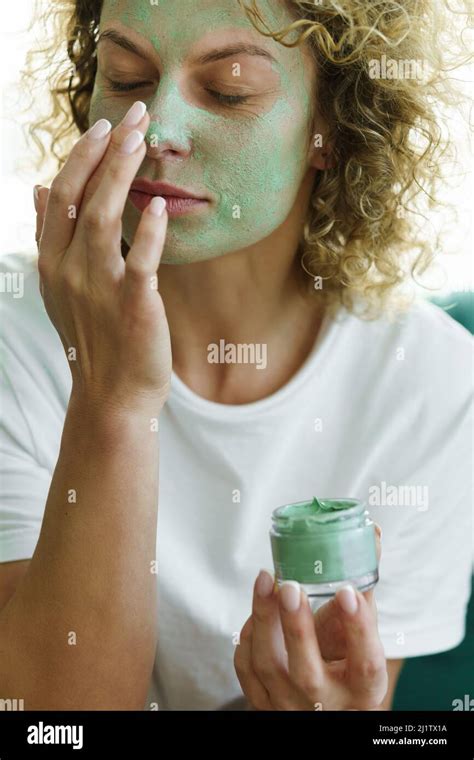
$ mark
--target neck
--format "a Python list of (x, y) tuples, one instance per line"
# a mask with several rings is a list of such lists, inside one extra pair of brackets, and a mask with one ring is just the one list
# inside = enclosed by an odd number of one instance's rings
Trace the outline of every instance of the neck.
[[(223, 403), (246, 403), (269, 395), (288, 381), (305, 359), (314, 343), (323, 314), (316, 295), (305, 284), (306, 275), (299, 264), (298, 246), (311, 186), (311, 178), (303, 186), (287, 219), (272, 235), (252, 247), (209, 260), (183, 265), (161, 265), (159, 271), (159, 290), (163, 300), (170, 329), (174, 371), (189, 386), (205, 398)], [(241, 344), (264, 345), (267, 358), (265, 371), (257, 371), (254, 363), (209, 361), (209, 345), (223, 342), (237, 346)]]

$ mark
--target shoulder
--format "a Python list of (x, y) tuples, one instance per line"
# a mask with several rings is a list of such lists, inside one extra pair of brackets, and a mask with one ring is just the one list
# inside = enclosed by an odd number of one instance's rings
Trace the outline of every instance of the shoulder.
[(57, 393), (64, 404), (69, 392), (70, 374), (63, 348), (59, 336), (46, 311), (39, 289), (39, 278), (36, 253), (21, 252), (0, 255), (0, 311), (2, 363), (4, 393), (14, 392), (19, 400), (31, 400), (40, 391), (46, 396)]
[(350, 323), (352, 329), (364, 333), (376, 341), (379, 348), (383, 345), (390, 346), (396, 346), (399, 342), (401, 348), (406, 347), (412, 349), (416, 347), (416, 353), (419, 358), (426, 361), (435, 360), (439, 356), (462, 354), (472, 348), (472, 337), (470, 332), (450, 315), (447, 308), (443, 308), (419, 296), (407, 310), (393, 318), (385, 315), (373, 320), (366, 320), (346, 313), (342, 320)]
[[(412, 306), (409, 311), (400, 318), (400, 328), (405, 336), (418, 341), (419, 355), (434, 358), (430, 352), (436, 347), (436, 355), (450, 355), (461, 354), (472, 349), (472, 337), (469, 331), (449, 314), (448, 308), (443, 308), (427, 300), (419, 299)], [(424, 341), (420, 345), (420, 339)]]
[(342, 317), (347, 329), (341, 331), (346, 343), (350, 342), (357, 357), (358, 368), (364, 376), (377, 374), (380, 383), (385, 383), (400, 390), (409, 388), (412, 393), (420, 392), (428, 396), (439, 393), (453, 397), (460, 392), (462, 396), (470, 395), (473, 339), (469, 331), (450, 316), (446, 310), (422, 298), (415, 301), (407, 311), (392, 319), (384, 316), (372, 321), (361, 319), (352, 315)]
[(427, 400), (442, 397), (449, 406), (464, 404), (465, 400), (472, 396), (471, 368), (473, 353), (473, 337), (467, 329), (449, 315), (448, 311), (426, 300), (418, 300), (400, 321), (397, 337), (399, 343), (397, 347), (399, 363), (405, 362), (404, 374), (411, 387), (418, 389)]
[[(44, 331), (48, 333), (56, 333), (46, 312), (39, 288), (39, 276), (37, 264), (37, 255), (31, 252), (20, 252), (0, 255), (0, 310), (2, 317), (2, 325), (18, 330), (37, 331)], [(3, 327), (2, 332), (2, 337), (8, 340), (8, 330)]]
[[(20, 252), (22, 253), (1, 254), (0, 259), (0, 309), (2, 317), (2, 324), (13, 325), (20, 329), (26, 322), (35, 323), (39, 319), (38, 326), (41, 328), (45, 321), (40, 319), (42, 314), (46, 314), (39, 290), (39, 277), (37, 267), (37, 256), (31, 252)], [(7, 331), (3, 328), (2, 333), (3, 337), (7, 338)]]

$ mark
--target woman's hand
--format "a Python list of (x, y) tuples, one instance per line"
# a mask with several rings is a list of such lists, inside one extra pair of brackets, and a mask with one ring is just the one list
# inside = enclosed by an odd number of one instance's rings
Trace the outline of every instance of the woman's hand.
[[(347, 643), (345, 633), (344, 615), (340, 605), (339, 595), (336, 595), (313, 613), (316, 634), (323, 658), (328, 661), (335, 660), (341, 660), (347, 656)], [(374, 523), (376, 538), (376, 546), (377, 562), (380, 563), (381, 553), (381, 530), (379, 525)], [(377, 620), (377, 612), (374, 595), (374, 588), (362, 593), (364, 597), (372, 608)]]
[[(373, 591), (361, 593), (351, 587), (339, 590), (336, 596), (313, 614), (306, 596), (297, 583), (287, 582), (278, 589), (271, 576), (263, 570), (254, 587), (252, 614), (243, 626), (234, 659), (235, 668), (243, 691), (252, 706), (258, 710), (370, 710), (379, 708), (387, 691), (388, 681), (384, 651), (377, 631), (377, 615)], [(378, 530), (377, 549), (380, 558), (380, 530)]]
[(65, 164), (53, 181), (49, 192), (43, 187), (36, 196), (38, 257), (41, 292), (47, 312), (60, 336), (70, 365), (73, 381), (72, 394), (118, 407), (132, 407), (143, 402), (164, 404), (169, 391), (171, 368), (170, 336), (163, 303), (157, 289), (157, 272), (161, 257), (167, 228), (167, 213), (155, 214), (165, 203), (163, 199), (155, 199), (143, 213), (125, 262), (121, 250), (122, 227), (121, 220), (130, 186), (146, 154), (144, 138), (150, 119), (144, 104), (137, 101), (113, 132), (105, 119), (101, 120), (75, 144)]

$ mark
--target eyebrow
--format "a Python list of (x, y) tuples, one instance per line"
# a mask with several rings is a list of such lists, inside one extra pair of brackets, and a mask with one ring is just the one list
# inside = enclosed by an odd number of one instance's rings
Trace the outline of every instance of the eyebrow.
[[(236, 43), (231, 45), (215, 49), (195, 59), (195, 63), (204, 64), (240, 54), (244, 54), (264, 57), (276, 63), (278, 62), (269, 51), (257, 45), (248, 43)], [(101, 33), (98, 39), (97, 44), (104, 39), (108, 39), (123, 48), (131, 52), (144, 59), (149, 59), (145, 49), (133, 42), (129, 38), (114, 30), (110, 29)]]
[(97, 41), (97, 45), (103, 40), (108, 39), (123, 48), (131, 52), (144, 59), (148, 59), (148, 56), (144, 49), (125, 36), (114, 30), (110, 29), (101, 33)]
[(257, 45), (248, 43), (234, 43), (236, 44), (213, 50), (197, 58), (195, 62), (202, 64), (223, 59), (240, 54), (245, 54), (264, 57), (276, 63), (278, 62), (269, 51)]

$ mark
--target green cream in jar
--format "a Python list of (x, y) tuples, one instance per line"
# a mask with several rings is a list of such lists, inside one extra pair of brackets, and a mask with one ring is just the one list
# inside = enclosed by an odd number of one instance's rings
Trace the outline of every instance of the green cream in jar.
[(313, 500), (293, 503), (278, 507), (272, 513), (272, 524), (270, 535), (275, 574), (278, 585), (287, 580), (295, 580), (301, 584), (309, 599), (312, 609), (316, 609), (334, 595), (339, 588), (350, 583), (363, 592), (375, 586), (378, 580), (378, 568), (374, 524), (363, 501), (351, 498), (313, 498)]

